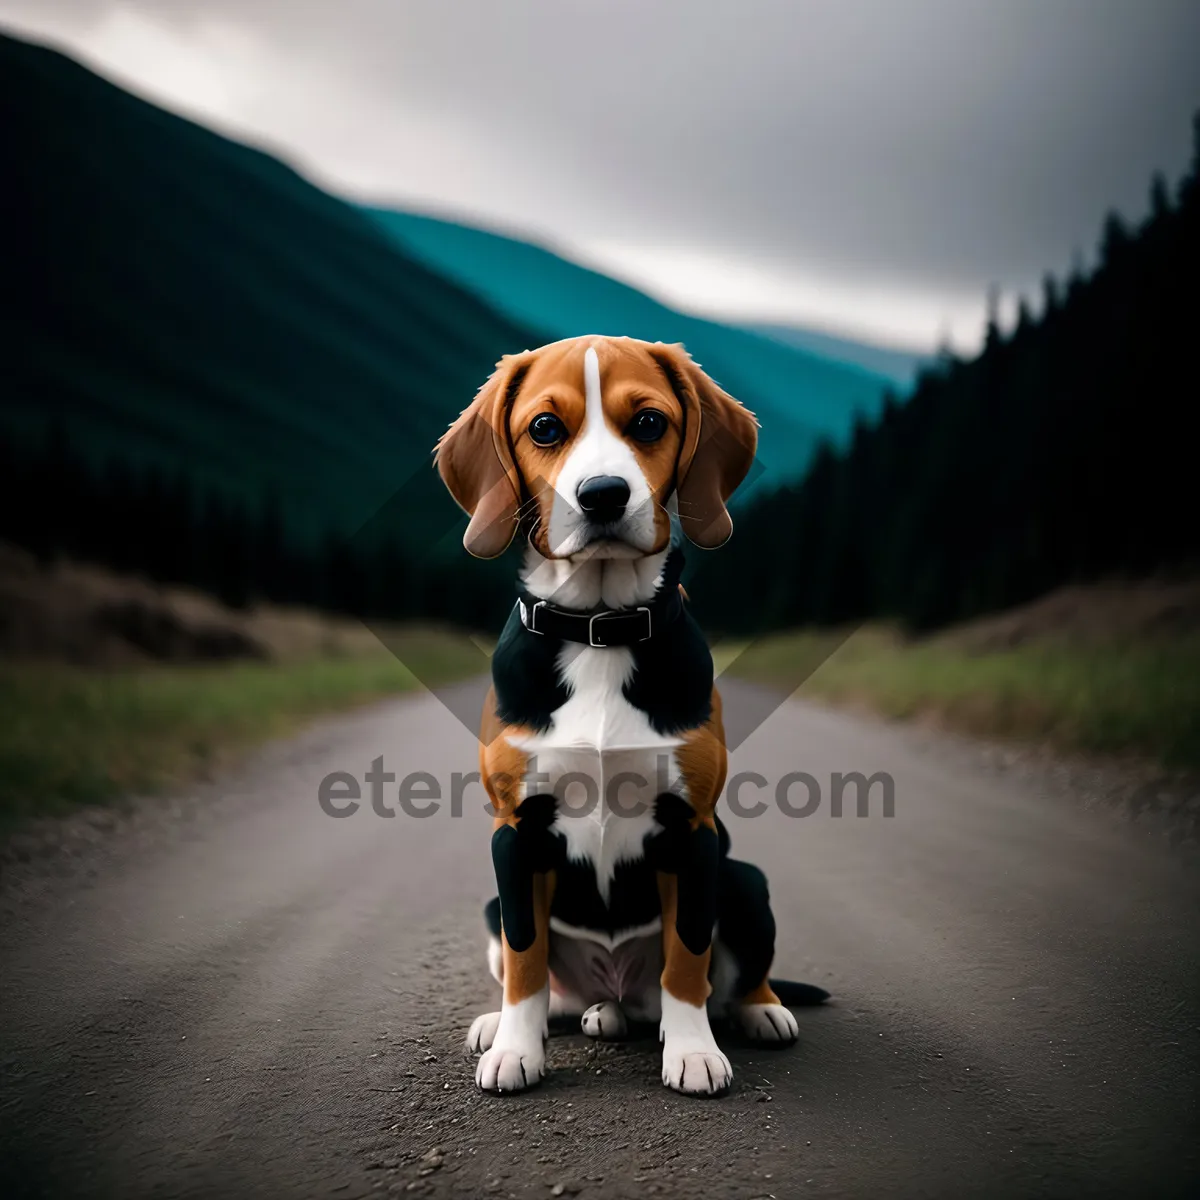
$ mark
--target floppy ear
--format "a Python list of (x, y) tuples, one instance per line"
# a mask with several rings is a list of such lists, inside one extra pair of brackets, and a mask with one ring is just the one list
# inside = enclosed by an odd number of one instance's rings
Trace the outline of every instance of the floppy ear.
[(747, 474), (756, 454), (758, 423), (753, 414), (720, 388), (690, 357), (682, 345), (655, 344), (650, 350), (670, 381), (685, 411), (685, 429), (676, 472), (676, 488), (681, 526), (691, 542), (707, 550), (724, 544), (732, 534), (733, 523), (725, 504)]
[(513, 457), (508, 428), (508, 413), (533, 356), (528, 352), (503, 357), (472, 403), (444, 433), (435, 450), (435, 463), (440, 476), (457, 503), (472, 517), (463, 539), (466, 550), (477, 558), (494, 558), (506, 551), (516, 533), (521, 496), (521, 481)]

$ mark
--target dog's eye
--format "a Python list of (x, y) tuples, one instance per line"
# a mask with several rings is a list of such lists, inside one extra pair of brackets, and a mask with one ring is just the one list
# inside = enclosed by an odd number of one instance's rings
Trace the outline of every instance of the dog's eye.
[(628, 429), (628, 433), (636, 440), (643, 443), (652, 443), (661, 439), (667, 430), (668, 424), (666, 417), (660, 412), (652, 409), (646, 409), (641, 411), (635, 416)]
[(543, 447), (549, 447), (555, 445), (565, 437), (566, 430), (561, 420), (553, 414), (543, 413), (534, 418), (528, 428), (529, 436), (534, 443)]

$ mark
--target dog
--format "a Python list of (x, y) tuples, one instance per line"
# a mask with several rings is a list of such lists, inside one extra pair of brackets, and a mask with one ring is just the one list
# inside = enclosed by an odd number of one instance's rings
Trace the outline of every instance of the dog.
[[(712, 659), (680, 583), (684, 540), (707, 550), (722, 546), (733, 530), (726, 504), (754, 461), (759, 423), (676, 345), (585, 335), (506, 357), (435, 447), (435, 464), (446, 487), (470, 518), (463, 545), (475, 557), (496, 558), (521, 535), (524, 543), (517, 602), (496, 646), (480, 735), (481, 775), (495, 814), (491, 848), (499, 896), (486, 907), (489, 969), (503, 988), (502, 1009), (476, 1018), (466, 1040), (479, 1057), (475, 1081), (484, 1092), (522, 1092), (543, 1078), (549, 1018), (577, 1017), (587, 1036), (619, 1039), (632, 1021), (659, 1024), (663, 1084), (680, 1093), (715, 1096), (729, 1089), (733, 1072), (710, 1027), (710, 1016), (727, 1015), (754, 1042), (783, 1046), (796, 1040), (799, 1026), (768, 978), (776, 933), (763, 872), (729, 857), (729, 836), (714, 810), (726, 778), (726, 751)], [(821, 989), (787, 984), (792, 1004), (820, 1001)]]

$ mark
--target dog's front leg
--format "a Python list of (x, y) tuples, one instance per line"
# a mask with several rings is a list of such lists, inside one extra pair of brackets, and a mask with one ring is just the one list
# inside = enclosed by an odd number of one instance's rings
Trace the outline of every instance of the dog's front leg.
[(549, 1001), (548, 953), (549, 939), (549, 914), (555, 880), (554, 871), (547, 866), (545, 825), (536, 819), (526, 820), (525, 806), (534, 807), (528, 800), (509, 817), (497, 817), (492, 840), (492, 852), (500, 900), (502, 930), (503, 1000), (499, 1023), (492, 1045), (479, 1059), (475, 1081), (484, 1091), (515, 1092), (534, 1086), (543, 1077)]
[(662, 911), (664, 960), (660, 1038), (663, 1044), (663, 1083), (684, 1094), (715, 1095), (727, 1090), (732, 1080), (732, 1069), (726, 1056), (720, 1051), (709, 1025), (706, 1002), (710, 992), (709, 974), (716, 909), (719, 843), (715, 825), (710, 818), (695, 817), (684, 826), (669, 832), (672, 844), (668, 860), (674, 871), (659, 871), (658, 880)]

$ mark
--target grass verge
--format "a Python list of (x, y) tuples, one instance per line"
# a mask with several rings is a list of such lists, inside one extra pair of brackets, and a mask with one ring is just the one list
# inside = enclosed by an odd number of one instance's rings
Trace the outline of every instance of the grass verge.
[(1200, 768), (1200, 638), (1194, 634), (1096, 645), (1059, 638), (1042, 638), (1009, 648), (972, 649), (949, 638), (909, 642), (886, 630), (867, 627), (843, 641), (833, 635), (801, 632), (766, 637), (744, 647), (724, 646), (720, 655), (734, 676), (794, 689), (802, 683), (800, 695), (867, 707), (891, 718), (931, 716), (951, 728), (983, 736), (1042, 741), (1062, 750), (1152, 758), (1167, 767)]
[[(293, 732), (318, 714), (344, 709), (419, 686), (413, 673), (391, 654), (381, 651), (368, 655), (275, 662), (161, 667), (104, 671), (53, 664), (6, 665), (0, 669), (0, 829), (34, 816), (60, 815), (79, 805), (110, 802), (122, 796), (155, 792), (207, 774), (264, 741)], [(445, 681), (479, 672), (480, 656), (463, 638), (443, 633), (422, 631), (403, 636), (403, 657), (423, 680)]]

